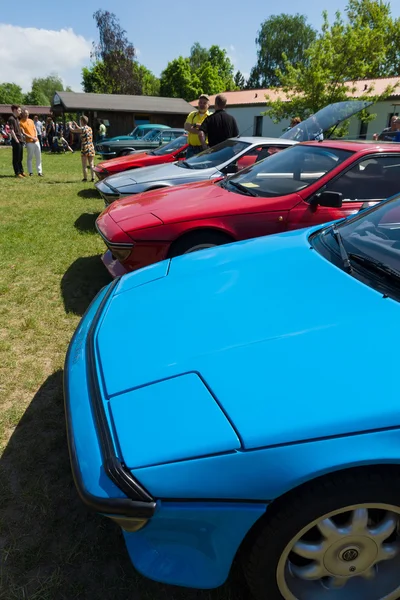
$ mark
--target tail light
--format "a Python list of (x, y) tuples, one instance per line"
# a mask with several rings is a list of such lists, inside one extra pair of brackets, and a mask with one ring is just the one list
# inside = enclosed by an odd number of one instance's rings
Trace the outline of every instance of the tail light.
[(133, 248), (133, 244), (129, 246), (114, 246), (110, 245), (108, 246), (114, 258), (115, 258), (119, 261), (123, 261), (127, 259), (130, 255), (132, 251)]

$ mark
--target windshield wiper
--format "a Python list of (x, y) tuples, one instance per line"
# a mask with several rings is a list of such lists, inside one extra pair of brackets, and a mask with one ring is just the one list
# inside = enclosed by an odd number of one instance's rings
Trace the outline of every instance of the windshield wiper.
[(379, 273), (396, 279), (400, 279), (400, 272), (390, 267), (384, 263), (375, 259), (369, 257), (356, 254), (352, 253), (349, 253), (348, 256), (351, 260), (359, 263), (366, 268), (372, 269)]
[(185, 160), (184, 161), (180, 161), (179, 164), (184, 166), (185, 167), (190, 169), (192, 168), (190, 164)]
[(341, 234), (337, 228), (336, 226), (333, 226), (331, 231), (338, 244), (340, 252), (341, 258), (342, 258), (344, 267), (350, 272), (352, 271), (352, 268), (349, 255), (346, 250), (343, 243)]
[(229, 180), (228, 179), (228, 184), (234, 187), (243, 193), (243, 194), (254, 197), (258, 197), (258, 194), (246, 187), (246, 186), (236, 182)]

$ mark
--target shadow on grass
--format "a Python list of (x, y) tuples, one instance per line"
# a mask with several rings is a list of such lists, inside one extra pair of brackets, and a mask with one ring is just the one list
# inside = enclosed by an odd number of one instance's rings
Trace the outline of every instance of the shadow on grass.
[(67, 270), (64, 274), (61, 280), (61, 291), (63, 299), (65, 311), (79, 315), (83, 315), (89, 305), (100, 289), (111, 282), (111, 278), (101, 260), (101, 254), (95, 256), (78, 258)]
[(96, 233), (95, 223), (97, 218), (100, 214), (100, 211), (95, 213), (84, 213), (78, 217), (74, 224), (77, 229), (82, 232)]
[(101, 199), (101, 197), (99, 193), (96, 189), (88, 188), (89, 189), (84, 189), (79, 191), (77, 195), (83, 198), (89, 199), (92, 198), (96, 198)]
[(51, 600), (91, 599), (96, 600), (185, 600), (243, 600), (244, 596), (233, 594), (232, 585), (210, 592), (205, 592), (164, 586), (150, 581), (139, 575), (130, 563), (119, 528), (106, 518), (89, 512), (80, 500), (74, 486), (68, 456), (63, 407), (62, 374), (60, 369), (46, 380), (35, 395), (17, 426), (0, 460), (0, 514), (2, 523), (0, 541), (5, 558), (1, 570), (1, 598), (9, 600), (24, 598)]

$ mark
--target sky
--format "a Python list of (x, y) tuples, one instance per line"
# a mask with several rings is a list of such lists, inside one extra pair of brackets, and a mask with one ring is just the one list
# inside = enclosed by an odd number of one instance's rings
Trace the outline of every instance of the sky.
[[(180, 55), (188, 57), (192, 43), (197, 42), (206, 47), (216, 44), (226, 49), (235, 67), (247, 77), (257, 58), (255, 39), (262, 22), (272, 15), (282, 12), (293, 14), (300, 12), (306, 15), (310, 24), (319, 30), (322, 21), (321, 12), (326, 8), (332, 22), (336, 10), (343, 12), (348, 0), (315, 0), (299, 4), (297, 0), (285, 0), (281, 11), (275, 10), (276, 4), (263, 0), (231, 0), (226, 3), (191, 3), (186, 0), (109, 0), (99, 5), (99, 0), (72, 0), (56, 3), (52, 0), (40, 0), (36, 3), (26, 0), (19, 0), (16, 8), (11, 1), (0, 0), (0, 82), (13, 82), (20, 85), (24, 92), (29, 90), (33, 77), (44, 77), (52, 72), (61, 76), (65, 85), (71, 86), (74, 91), (81, 91), (81, 68), (89, 65), (92, 42), (98, 39), (93, 13), (100, 8), (114, 13), (127, 33), (127, 37), (137, 50), (138, 60), (158, 76), (169, 62)], [(392, 16), (400, 17), (400, 0), (391, 0)]]

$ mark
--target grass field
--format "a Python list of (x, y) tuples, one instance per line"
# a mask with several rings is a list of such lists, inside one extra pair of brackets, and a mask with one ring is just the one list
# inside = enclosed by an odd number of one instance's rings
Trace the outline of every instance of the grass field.
[(222, 600), (245, 597), (241, 582), (231, 583), (210, 593), (163, 586), (146, 580), (136, 572), (129, 561), (119, 529), (110, 521), (87, 511), (76, 494), (70, 470), (65, 431), (62, 388), (63, 363), (68, 343), (84, 311), (98, 290), (110, 280), (99, 258), (104, 247), (94, 228), (94, 221), (104, 205), (90, 183), (81, 183), (80, 155), (43, 155), (45, 178), (14, 179), (10, 148), (0, 148), (0, 433), (1, 447), (0, 470), (0, 599), (50, 600), (84, 598), (92, 600)]

